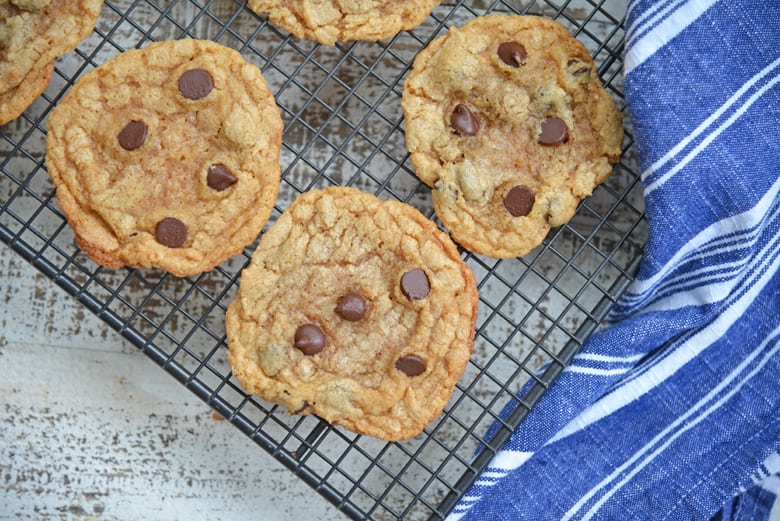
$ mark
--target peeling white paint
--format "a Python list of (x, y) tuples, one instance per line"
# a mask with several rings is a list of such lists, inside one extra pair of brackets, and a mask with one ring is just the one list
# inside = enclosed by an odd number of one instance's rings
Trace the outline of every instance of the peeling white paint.
[(344, 515), (227, 422), (216, 419), (208, 407), (105, 325), (7, 248), (0, 247), (0, 415), (0, 519), (118, 519), (172, 520), (177, 519), (249, 520), (347, 519)]

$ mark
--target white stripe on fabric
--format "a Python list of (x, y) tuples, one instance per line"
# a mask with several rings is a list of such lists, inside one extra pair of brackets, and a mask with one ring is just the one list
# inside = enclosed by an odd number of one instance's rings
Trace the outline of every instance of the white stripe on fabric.
[(641, 359), (645, 355), (636, 355), (625, 357), (621, 357), (591, 353), (582, 353), (575, 356), (573, 360), (575, 361), (580, 360), (586, 360), (609, 363), (618, 363), (631, 364)]
[(484, 471), (479, 475), (479, 479), (474, 482), (474, 485), (480, 487), (488, 487), (493, 485), (506, 476), (510, 471), (508, 470), (501, 471)]
[(651, 173), (656, 171), (677, 155), (717, 120), (758, 82), (760, 81), (780, 65), (780, 58), (778, 58), (752, 77), (744, 84), (722, 105), (698, 126), (695, 130), (642, 172), (641, 177), (644, 181)]
[[(653, 25), (665, 16), (671, 11), (677, 8), (677, 7), (686, 0), (676, 0), (670, 5), (668, 5), (653, 16), (650, 10), (646, 11), (641, 18), (647, 18), (647, 14), (653, 17), (641, 26), (638, 25), (642, 22), (638, 19), (633, 25), (633, 29), (628, 32), (626, 43), (626, 47), (630, 47), (639, 36), (651, 29)], [(656, 7), (660, 7), (665, 4), (663, 3), (655, 5), (653, 10), (657, 11)]]
[[(753, 263), (758, 266), (752, 266), (751, 270), (740, 282), (743, 287), (750, 288), (753, 284), (756, 277), (755, 273), (762, 273), (767, 263), (771, 261), (774, 255), (765, 255), (763, 259)], [(635, 380), (642, 378), (645, 372), (652, 370), (654, 366), (667, 357), (669, 353), (661, 353), (658, 357), (654, 357), (638, 371), (631, 374), (621, 382), (620, 386), (624, 386)], [(679, 340), (676, 347), (670, 350), (673, 354), (675, 349), (686, 344), (696, 338), (697, 333), (690, 333)], [(733, 297), (723, 307), (727, 310), (734, 302), (739, 300), (739, 297)], [(774, 243), (779, 242), (776, 238)], [(753, 274), (751, 279), (750, 274)], [(775, 263), (775, 270), (777, 265)]]
[[(602, 489), (647, 454), (641, 464), (637, 465), (620, 481), (603, 495), (585, 514), (580, 520), (585, 521), (591, 519), (601, 506), (624, 485), (683, 434), (700, 423), (729, 400), (751, 380), (780, 350), (780, 344), (777, 337), (780, 333), (780, 327), (773, 330), (761, 343), (758, 348), (752, 352), (728, 375), (700, 400), (658, 434), (584, 496), (564, 515), (563, 520), (568, 520)], [(741, 375), (774, 340), (774, 344), (753, 369), (738, 380)], [(737, 382), (735, 386), (718, 399), (718, 395), (733, 382)], [(662, 444), (653, 449), (652, 448), (665, 439)], [(704, 409), (700, 414), (695, 415), (700, 409)]]
[(706, 148), (722, 133), (743, 116), (752, 105), (775, 85), (780, 81), (780, 75), (774, 77), (749, 98), (742, 106), (723, 123), (711, 133), (679, 162), (660, 177), (645, 187), (645, 198), (658, 188), (664, 184), (692, 161), (700, 152)]
[(463, 511), (461, 506), (459, 509), (460, 503), (447, 517), (445, 521), (460, 521), (466, 514), (471, 507)]
[(774, 452), (767, 457), (763, 463), (763, 464), (767, 469), (770, 474), (775, 474), (780, 473), (780, 453)]
[(760, 484), (761, 488), (767, 491), (772, 493), (776, 496), (780, 495), (780, 476), (772, 475), (767, 478)]
[[(626, 32), (626, 41), (633, 40), (632, 35), (636, 34), (646, 26), (645, 21), (646, 20), (671, 2), (678, 3), (685, 0), (662, 0), (664, 1), (657, 2), (643, 12), (640, 16), (633, 20), (631, 20)], [(631, 2), (627, 9), (627, 20), (631, 15), (632, 11), (635, 6), (635, 3)]]
[(775, 521), (780, 518), (780, 501), (777, 501), (777, 497), (769, 513), (768, 519), (771, 521)]
[(671, 16), (658, 25), (654, 30), (643, 37), (632, 47), (627, 51), (624, 66), (624, 74), (627, 75), (675, 37), (719, 0), (690, 0), (686, 5), (681, 7)]
[[(689, 258), (681, 260), (679, 267), (680, 273), (665, 280), (652, 288), (655, 295), (671, 291), (680, 286), (688, 285), (699, 280), (709, 279), (716, 276), (724, 277), (734, 273), (738, 273), (749, 259), (745, 257), (735, 261), (708, 265), (694, 270), (686, 271), (682, 268), (693, 262), (704, 263), (706, 259), (742, 249), (752, 249), (759, 238), (763, 227), (759, 225), (751, 229), (749, 233), (738, 232), (740, 239), (728, 238), (715, 240), (703, 247), (700, 252), (689, 256)], [(624, 306), (643, 297), (647, 294), (635, 294), (625, 298)], [(774, 220), (780, 211), (779, 206), (773, 214), (767, 217), (766, 221)]]
[[(641, 4), (641, 0), (634, 1), (627, 1), (627, 17), (631, 15), (631, 14), (638, 4)], [(645, 8), (651, 11), (651, 12), (655, 10), (663, 4), (663, 2), (659, 3), (654, 0), (647, 3), (657, 2), (650, 7)]]
[(458, 521), (464, 517), (472, 507), (474, 503), (475, 503), (481, 499), (481, 496), (464, 496), (446, 518), (446, 521)]
[(766, 216), (780, 193), (780, 177), (754, 207), (742, 213), (719, 220), (705, 228), (679, 249), (667, 263), (653, 275), (644, 279), (637, 278), (626, 291), (626, 297), (637, 298), (643, 294), (655, 289), (659, 281), (680, 265), (684, 259), (691, 255), (696, 259), (696, 253), (706, 244), (727, 235), (732, 235), (738, 231), (748, 229), (756, 229)]
[(767, 478), (780, 473), (780, 454), (776, 452), (770, 454), (759, 467), (755, 474), (751, 476), (751, 479), (755, 485), (761, 486)]
[(488, 469), (500, 469), (509, 471), (517, 468), (527, 461), (533, 454), (533, 452), (527, 451), (506, 450), (502, 450), (495, 455), (488, 467)]
[(473, 504), (480, 500), (482, 496), (480, 495), (469, 495), (461, 498), (456, 506), (453, 510), (447, 517), (445, 521), (456, 521), (460, 519), (472, 508)]
[(685, 425), (654, 451), (646, 457), (644, 462), (636, 467), (595, 503), (582, 519), (582, 521), (590, 520), (598, 511), (603, 504), (645, 467), (650, 464), (653, 460), (670, 446), (675, 440), (694, 427), (703, 421), (712, 413), (722, 406), (738, 392), (747, 382), (751, 378), (765, 365), (769, 358), (777, 354), (778, 349), (776, 347), (765, 359), (761, 365), (752, 372), (744, 382), (728, 393), (707, 409), (693, 421)]
[[(502, 450), (496, 454), (491, 462), (475, 484), (484, 487), (489, 487), (494, 485), (500, 480), (496, 479), (504, 476), (524, 463), (533, 455), (533, 452), (527, 451)], [(471, 508), (472, 504), (478, 501), (483, 496), (479, 495), (472, 495), (461, 498), (453, 511), (447, 516), (446, 521), (457, 521), (463, 517)], [(481, 480), (484, 478), (489, 478), (484, 481)]]
[(755, 271), (760, 274), (753, 280), (746, 281), (745, 286), (749, 288), (744, 294), (727, 304), (719, 316), (705, 328), (692, 335), (649, 368), (642, 373), (611, 390), (607, 395), (587, 408), (553, 437), (548, 443), (556, 442), (577, 432), (615, 412), (647, 393), (670, 377), (720, 338), (743, 314), (756, 297), (766, 285), (780, 265), (780, 256), (776, 256), (768, 270), (759, 265)]
[[(634, 20), (631, 21), (631, 27), (628, 28), (629, 32), (635, 32), (636, 30), (642, 22), (654, 13), (667, 4), (673, 0), (666, 0), (656, 3), (650, 7), (638, 17)], [(629, 17), (638, 2), (629, 2), (627, 9), (627, 17)]]
[(744, 258), (737, 261), (726, 263), (711, 265), (687, 272), (680, 273), (680, 275), (669, 279), (670, 280), (657, 288), (656, 295), (664, 293), (664, 299), (678, 291), (684, 290), (694, 284), (703, 285), (715, 280), (722, 282), (724, 278), (731, 278), (740, 273), (748, 262), (750, 258)]
[(566, 372), (576, 373), (597, 376), (611, 376), (623, 374), (630, 370), (631, 367), (618, 368), (614, 369), (601, 369), (576, 366), (568, 366), (563, 370)]
[[(681, 285), (689, 285), (698, 279), (705, 279), (716, 275), (725, 276), (732, 272), (739, 272), (739, 268), (745, 265), (748, 259), (744, 258), (733, 262), (709, 265), (695, 270), (687, 271), (680, 269), (693, 262), (702, 263), (707, 259), (741, 249), (752, 249), (759, 238), (763, 222), (744, 231), (730, 233), (728, 237), (715, 239), (700, 248), (698, 252), (693, 252), (686, 258), (680, 260), (680, 264), (674, 268), (680, 270), (679, 274), (667, 278), (651, 288), (654, 295), (668, 292)], [(631, 305), (640, 299), (645, 300), (647, 296), (647, 289), (643, 292), (623, 297), (623, 306)], [(772, 221), (780, 211), (780, 206), (770, 216), (766, 217), (766, 221)], [(720, 274), (715, 272), (720, 270)]]
[(505, 470), (500, 470), (502, 471), (483, 471), (481, 475), (480, 474), (481, 479), (494, 479), (502, 477), (506, 475), (509, 471)]
[[(742, 280), (733, 280), (726, 282), (715, 280), (712, 283), (693, 288), (666, 296), (663, 298), (646, 306), (641, 313), (646, 313), (656, 311), (671, 311), (690, 306), (703, 306), (715, 303), (725, 299), (731, 294), (735, 286), (739, 284)], [(774, 240), (765, 246), (757, 253), (755, 258), (763, 258), (774, 256), (780, 251), (780, 241)]]

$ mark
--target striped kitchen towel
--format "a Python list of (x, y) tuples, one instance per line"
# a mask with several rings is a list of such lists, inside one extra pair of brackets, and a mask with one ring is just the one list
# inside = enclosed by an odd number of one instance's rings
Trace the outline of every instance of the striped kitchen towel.
[(450, 514), (448, 520), (587, 519), (634, 520), (767, 520), (780, 490), (780, 152), (780, 2), (776, 0), (637, 0), (629, 2), (624, 69), (627, 104), (633, 120), (649, 223), (649, 237), (639, 275), (614, 307), (608, 326), (591, 337)]

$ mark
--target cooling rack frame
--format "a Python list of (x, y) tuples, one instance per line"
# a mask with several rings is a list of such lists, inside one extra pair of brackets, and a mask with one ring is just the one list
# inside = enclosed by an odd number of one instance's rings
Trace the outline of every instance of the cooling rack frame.
[(224, 313), (256, 244), (209, 273), (180, 279), (156, 270), (109, 269), (96, 265), (78, 247), (59, 207), (45, 169), (46, 118), (50, 110), (81, 75), (124, 50), (166, 38), (205, 37), (236, 49), (261, 68), (279, 104), (285, 125), (282, 159), (283, 183), (271, 222), (296, 195), (314, 187), (343, 184), (412, 204), (435, 221), (428, 188), (415, 179), (404, 146), (399, 94), (416, 52), (449, 27), (491, 11), (547, 16), (563, 22), (591, 51), (604, 84), (624, 109), (621, 78), (625, 9), (618, 0), (545, 0), (442, 3), (421, 27), (381, 42), (348, 42), (329, 48), (291, 37), (236, 0), (128, 0), (106, 1), (95, 31), (77, 50), (59, 59), (51, 86), (18, 120), (0, 128), (0, 239), (250, 438), (352, 519), (442, 519), (593, 331), (599, 327), (638, 266), (647, 232), (640, 181), (628, 116), (623, 158), (611, 178), (582, 203), (572, 221), (550, 232), (543, 245), (522, 258), (500, 261), (460, 251), (476, 275), (481, 295), (475, 354), (442, 416), (417, 437), (406, 442), (390, 443), (352, 434), (313, 417), (298, 417), (242, 392), (225, 361)]

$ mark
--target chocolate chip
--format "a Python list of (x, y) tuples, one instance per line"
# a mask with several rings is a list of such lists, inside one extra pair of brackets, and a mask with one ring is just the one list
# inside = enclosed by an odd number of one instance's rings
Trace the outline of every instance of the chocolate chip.
[(202, 69), (192, 69), (182, 74), (179, 79), (178, 84), (179, 92), (186, 98), (194, 100), (200, 99), (208, 95), (212, 90), (214, 85), (212, 76), (206, 71)]
[(556, 117), (548, 117), (541, 123), (541, 132), (538, 138), (538, 142), (542, 145), (547, 146), (555, 146), (564, 143), (568, 140), (568, 129), (565, 122), (561, 119)]
[(427, 297), (430, 292), (430, 284), (427, 276), (423, 270), (418, 268), (415, 268), (405, 273), (401, 278), (401, 282), (400, 284), (402, 293), (410, 300), (419, 300)]
[(528, 186), (519, 185), (512, 188), (505, 196), (503, 203), (507, 211), (514, 217), (518, 217), (528, 215), (532, 210), (535, 200), (535, 194)]
[(478, 120), (464, 104), (458, 104), (455, 107), (450, 119), (451, 127), (459, 134), (469, 136), (476, 135), (480, 127)]
[(126, 150), (131, 151), (136, 149), (143, 145), (147, 136), (148, 128), (146, 124), (142, 121), (133, 120), (128, 123), (120, 132), (117, 137), (120, 145)]
[(170, 217), (159, 221), (156, 227), (156, 237), (158, 242), (163, 245), (172, 248), (178, 248), (184, 245), (188, 235), (187, 228), (183, 222), (175, 218)]
[(365, 317), (368, 310), (368, 305), (366, 300), (360, 294), (353, 292), (348, 292), (339, 298), (335, 312), (344, 319), (350, 321), (358, 321)]
[(582, 76), (590, 72), (590, 67), (587, 63), (575, 58), (571, 58), (567, 63), (567, 67), (570, 73), (575, 77)]
[(411, 353), (411, 355), (406, 355), (397, 360), (395, 364), (396, 369), (411, 377), (417, 376), (426, 371), (426, 362), (420, 357)]
[(220, 163), (221, 164), (215, 164), (209, 167), (207, 174), (207, 183), (209, 187), (217, 191), (223, 191), (237, 182), (237, 178), (232, 173), (230, 169), (225, 165)]
[(511, 41), (513, 42), (505, 42), (499, 45), (497, 52), (500, 59), (506, 64), (513, 67), (518, 67), (524, 63), (527, 56), (527, 53), (523, 45), (517, 42)]
[(326, 342), (325, 336), (321, 328), (314, 324), (305, 324), (298, 327), (294, 336), (294, 346), (305, 354), (310, 356), (319, 353), (324, 349)]

